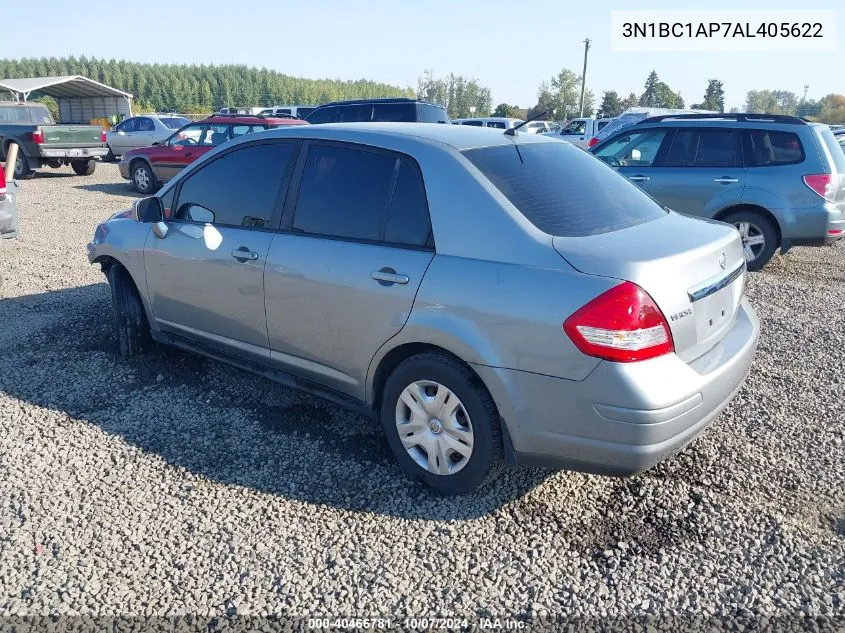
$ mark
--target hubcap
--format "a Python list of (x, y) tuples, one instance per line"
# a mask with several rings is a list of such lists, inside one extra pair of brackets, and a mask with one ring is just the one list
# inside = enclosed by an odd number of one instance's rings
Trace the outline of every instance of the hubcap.
[(141, 189), (147, 189), (149, 183), (149, 179), (148, 175), (146, 171), (143, 167), (138, 167), (135, 172), (135, 181), (137, 186)]
[(433, 381), (416, 381), (403, 390), (397, 402), (395, 419), (400, 440), (411, 458), (422, 468), (436, 475), (451, 475), (464, 468), (472, 455), (474, 436), (470, 418), (460, 399), (447, 387)]
[(743, 249), (746, 262), (750, 262), (759, 257), (765, 247), (765, 236), (761, 229), (752, 222), (743, 221), (734, 224), (739, 232), (742, 239)]

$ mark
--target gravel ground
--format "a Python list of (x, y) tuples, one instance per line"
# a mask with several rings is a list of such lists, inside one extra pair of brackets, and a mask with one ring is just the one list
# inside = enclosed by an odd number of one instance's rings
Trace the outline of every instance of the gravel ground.
[(626, 480), (535, 470), (511, 470), (490, 489), (462, 498), (441, 499), (402, 478), (377, 427), (339, 408), (216, 363), (163, 347), (141, 359), (122, 360), (113, 351), (109, 292), (97, 267), (88, 266), (84, 248), (99, 220), (128, 205), (134, 196), (113, 165), (105, 164), (91, 178), (75, 177), (69, 169), (49, 171), (21, 185), (21, 239), (0, 245), (0, 615), (212, 615), (445, 616), (531, 618), (539, 614), (577, 618), (583, 623), (651, 614), (657, 618), (818, 616), (821, 624), (845, 626), (845, 432), (842, 401), (845, 390), (845, 243), (831, 249), (795, 249), (750, 278), (748, 291), (764, 325), (758, 356), (747, 385), (711, 429), (678, 457), (645, 474)]

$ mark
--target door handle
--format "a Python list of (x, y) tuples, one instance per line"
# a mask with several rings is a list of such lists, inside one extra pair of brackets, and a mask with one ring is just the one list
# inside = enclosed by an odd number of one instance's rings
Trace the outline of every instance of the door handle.
[(640, 175), (636, 175), (628, 177), (629, 180), (633, 182), (642, 182), (649, 181), (650, 178), (648, 176)]
[(388, 267), (386, 267), (371, 273), (371, 278), (377, 281), (382, 285), (388, 285), (399, 284), (404, 285), (409, 283), (409, 276), (402, 274), (397, 274), (395, 270)]
[(728, 184), (737, 183), (738, 179), (737, 178), (725, 177), (722, 177), (714, 179), (714, 182), (721, 184)]
[(240, 247), (231, 251), (231, 256), (240, 262), (253, 261), (258, 259), (258, 253), (250, 251), (245, 247)]

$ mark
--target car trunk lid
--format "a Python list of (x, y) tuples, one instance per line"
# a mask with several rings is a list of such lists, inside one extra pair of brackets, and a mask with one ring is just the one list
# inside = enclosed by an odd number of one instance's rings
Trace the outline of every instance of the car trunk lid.
[(589, 236), (553, 238), (554, 249), (573, 267), (584, 273), (630, 281), (638, 285), (650, 295), (666, 317), (674, 342), (675, 352), (683, 361), (690, 362), (708, 351), (722, 339), (733, 324), (744, 289), (745, 277), (745, 260), (739, 233), (732, 227), (720, 222), (690, 218), (676, 213), (668, 213), (665, 217), (620, 230)]

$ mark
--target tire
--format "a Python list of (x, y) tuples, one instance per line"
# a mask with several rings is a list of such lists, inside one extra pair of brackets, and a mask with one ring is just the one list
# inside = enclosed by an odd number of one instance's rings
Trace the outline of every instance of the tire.
[(92, 159), (87, 160), (71, 161), (71, 166), (74, 172), (78, 175), (85, 176), (89, 176), (94, 174), (96, 167), (96, 161)]
[(116, 161), (116, 157), (112, 150), (112, 149), (109, 145), (108, 148), (108, 152), (104, 159), (105, 162), (114, 162)]
[(133, 188), (140, 193), (144, 195), (148, 195), (154, 193), (157, 188), (156, 179), (149, 166), (144, 161), (138, 161), (131, 166), (130, 173)]
[[(505, 465), (505, 459), (500, 418), (495, 404), (486, 389), (468, 367), (445, 353), (423, 353), (407, 359), (398, 365), (388, 378), (383, 389), (380, 417), (388, 443), (405, 474), (444, 495), (464, 494), (487, 484), (500, 474)], [(402, 398), (408, 388), (427, 401), (428, 412), (437, 409), (433, 419), (417, 399), (420, 414), (415, 418)], [(455, 415), (445, 415), (446, 409), (438, 408), (438, 397), (445, 388), (445, 407), (454, 406)], [(413, 446), (416, 439), (431, 446), (438, 442), (433, 459), (420, 443)], [(467, 439), (472, 443), (467, 455)], [(452, 446), (460, 447), (461, 452), (453, 451)], [(426, 386), (420, 391), (420, 383)]]
[(14, 170), (14, 178), (17, 180), (23, 180), (31, 178), (34, 174), (33, 170), (29, 168), (28, 162), (22, 154), (22, 149), (19, 145), (17, 158)]
[[(743, 245), (746, 256), (746, 263), (748, 271), (757, 271), (763, 268), (775, 254), (777, 247), (777, 231), (769, 218), (758, 212), (749, 210), (730, 213), (721, 220), (734, 225), (739, 230), (743, 240)], [(753, 244), (749, 242), (762, 238), (762, 244)]]
[(107, 277), (112, 293), (114, 330), (120, 355), (126, 357), (141, 355), (150, 349), (152, 342), (149, 326), (144, 308), (139, 294), (126, 269), (115, 263), (107, 270)]

